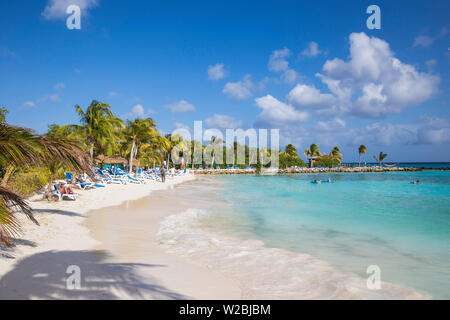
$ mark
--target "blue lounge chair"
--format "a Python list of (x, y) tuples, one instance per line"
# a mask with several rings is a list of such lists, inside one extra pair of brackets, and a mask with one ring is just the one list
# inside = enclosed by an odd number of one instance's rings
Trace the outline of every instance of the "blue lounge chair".
[(136, 183), (141, 184), (145, 183), (145, 181), (141, 179), (134, 178), (129, 175), (127, 175), (128, 180), (133, 183)]
[(73, 179), (72, 173), (68, 172), (65, 172), (67, 183), (72, 183), (76, 185), (79, 185), (81, 188), (86, 190), (89, 189), (101, 187), (105, 187), (105, 185), (101, 184), (94, 184), (87, 182), (74, 182)]
[(67, 198), (71, 200), (76, 200), (76, 199), (78, 195), (76, 194), (67, 194), (59, 192), (58, 187), (55, 183), (54, 185), (54, 193), (58, 198), (60, 200)]
[(73, 178), (71, 173), (69, 172), (65, 172), (66, 179), (67, 183), (71, 183)]

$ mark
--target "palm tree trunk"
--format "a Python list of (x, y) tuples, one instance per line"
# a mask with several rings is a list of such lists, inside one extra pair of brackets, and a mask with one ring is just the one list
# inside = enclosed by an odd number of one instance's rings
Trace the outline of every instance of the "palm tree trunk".
[(94, 144), (92, 143), (91, 142), (90, 147), (89, 153), (90, 153), (91, 164), (93, 164), (94, 160), (93, 158), (93, 154)]
[(361, 153), (359, 153), (359, 167), (361, 167)]
[[(137, 164), (135, 170), (135, 177), (139, 176), (138, 175), (138, 173), (139, 161), (137, 160)], [(135, 149), (134, 159), (138, 159), (137, 158), (137, 154), (139, 149), (137, 146)]]
[(213, 152), (211, 164), (211, 170), (213, 167), (215, 158), (215, 154)]
[(129, 164), (129, 173), (131, 176), (132, 171), (133, 155), (134, 155), (135, 145), (135, 139), (133, 139), (132, 148), (131, 148)]
[(171, 168), (170, 167), (170, 156), (171, 150), (168, 151), (167, 162), (167, 169)]

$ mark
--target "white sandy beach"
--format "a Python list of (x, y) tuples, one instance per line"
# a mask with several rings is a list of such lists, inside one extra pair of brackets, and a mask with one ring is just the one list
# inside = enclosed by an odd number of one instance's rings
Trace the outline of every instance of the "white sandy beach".
[[(155, 217), (154, 224), (148, 230), (149, 235), (155, 239), (154, 243), (146, 247), (150, 250), (146, 264), (133, 264), (123, 258), (118, 261), (107, 251), (101, 250), (102, 244), (93, 238), (85, 224), (88, 211), (114, 206), (145, 197), (154, 191), (170, 188), (179, 183), (194, 179), (194, 175), (186, 175), (167, 180), (165, 184), (154, 181), (144, 185), (109, 185), (105, 188), (86, 191), (76, 191), (81, 194), (76, 201), (61, 201), (57, 202), (37, 201), (29, 202), (41, 226), (36, 226), (21, 215), (18, 215), (23, 223), (23, 234), (17, 242), (17, 247), (0, 251), (0, 299), (186, 299), (240, 299), (241, 291), (238, 285), (221, 275), (198, 265), (188, 263), (184, 260), (167, 252), (156, 244), (156, 235), (161, 220), (166, 216), (164, 212)], [(66, 280), (69, 275), (66, 271), (69, 265), (78, 265), (81, 271), (81, 290), (68, 290)]]

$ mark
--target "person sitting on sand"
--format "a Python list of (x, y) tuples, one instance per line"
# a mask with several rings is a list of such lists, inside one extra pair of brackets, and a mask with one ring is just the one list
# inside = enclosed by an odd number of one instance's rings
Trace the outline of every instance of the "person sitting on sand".
[(68, 185), (63, 184), (65, 183), (60, 182), (58, 185), (58, 191), (62, 194), (74, 194), (72, 187)]

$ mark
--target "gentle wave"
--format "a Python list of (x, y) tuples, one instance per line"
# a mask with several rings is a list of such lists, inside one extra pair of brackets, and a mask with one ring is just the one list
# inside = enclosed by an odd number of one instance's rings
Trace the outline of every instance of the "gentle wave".
[(224, 236), (209, 231), (201, 226), (201, 219), (208, 215), (207, 211), (191, 208), (179, 214), (169, 216), (161, 223), (158, 236), (161, 245), (167, 247), (170, 252), (183, 256), (194, 262), (220, 272), (240, 283), (243, 299), (428, 299), (427, 295), (391, 283), (381, 282), (381, 290), (368, 290), (366, 280), (353, 274), (339, 272), (327, 263), (308, 254), (301, 254), (275, 248), (267, 248), (262, 241), (254, 240), (243, 240)]

